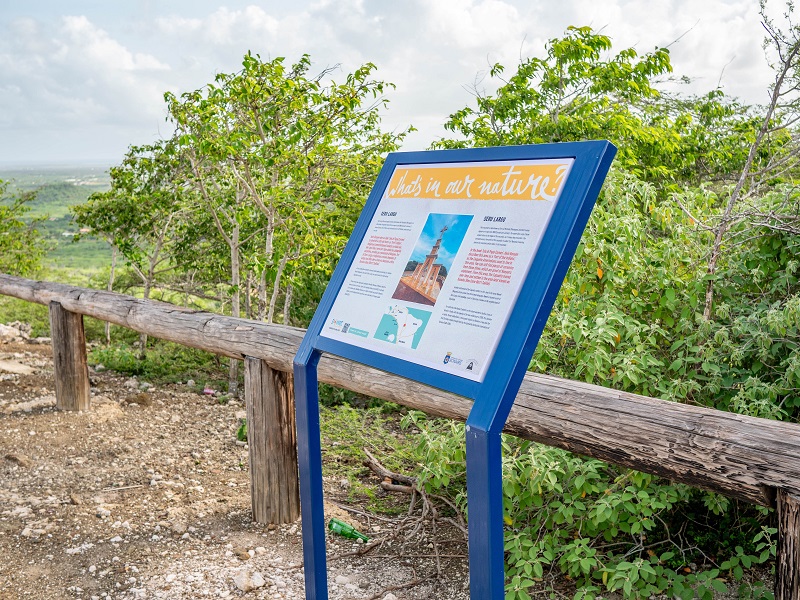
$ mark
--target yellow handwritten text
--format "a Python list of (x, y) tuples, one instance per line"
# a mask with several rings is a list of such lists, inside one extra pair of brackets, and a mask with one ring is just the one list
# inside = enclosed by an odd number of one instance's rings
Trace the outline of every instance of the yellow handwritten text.
[(531, 200), (552, 201), (556, 199), (563, 186), (570, 164), (561, 162), (512, 165), (476, 165), (465, 167), (397, 167), (390, 181), (387, 193), (389, 198), (433, 198), (447, 200)]

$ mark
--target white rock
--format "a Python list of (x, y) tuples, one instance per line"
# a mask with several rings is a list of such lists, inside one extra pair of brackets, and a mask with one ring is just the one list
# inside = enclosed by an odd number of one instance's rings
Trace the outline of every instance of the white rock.
[(382, 600), (397, 600), (397, 598), (394, 594), (390, 592), (384, 596)]
[(259, 588), (264, 586), (266, 582), (263, 576), (258, 572), (252, 572), (246, 569), (243, 569), (236, 574), (233, 579), (237, 588), (245, 593)]
[(349, 583), (350, 583), (350, 579), (348, 577), (341, 575), (337, 575), (335, 579), (335, 583), (341, 585), (345, 585)]
[(28, 338), (28, 335), (24, 335), (20, 330), (15, 327), (7, 325), (0, 324), (0, 343), (8, 343), (21, 341)]

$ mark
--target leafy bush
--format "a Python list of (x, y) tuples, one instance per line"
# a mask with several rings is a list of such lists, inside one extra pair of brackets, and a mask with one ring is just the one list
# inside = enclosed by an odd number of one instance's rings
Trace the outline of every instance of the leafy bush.
[[(747, 550), (737, 545), (730, 558), (716, 567), (711, 563), (698, 572), (689, 566), (703, 556), (669, 535), (675, 509), (697, 500), (698, 493), (687, 486), (671, 484), (653, 476), (577, 456), (562, 450), (503, 436), (503, 480), (507, 600), (528, 600), (535, 589), (552, 585), (555, 575), (565, 575), (577, 586), (576, 598), (592, 598), (601, 593), (615, 591), (627, 598), (646, 598), (654, 594), (668, 593), (683, 598), (711, 598), (714, 591), (725, 593), (728, 581), (744, 579), (744, 568), (764, 563), (775, 556), (774, 529), (759, 524), (751, 534), (755, 537)], [(449, 496), (462, 511), (467, 513), (464, 424), (425, 417), (424, 413), (412, 412), (403, 420), (406, 425), (414, 424), (420, 431), (415, 447), (419, 481), (428, 491)]]

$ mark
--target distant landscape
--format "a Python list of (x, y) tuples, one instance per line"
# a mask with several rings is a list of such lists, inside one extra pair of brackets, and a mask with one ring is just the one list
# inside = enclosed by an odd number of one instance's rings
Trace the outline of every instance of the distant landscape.
[(44, 219), (36, 226), (48, 242), (50, 249), (45, 260), (45, 266), (52, 269), (65, 269), (90, 272), (106, 267), (110, 264), (111, 249), (108, 243), (90, 236), (84, 236), (78, 241), (73, 241), (79, 230), (72, 218), (70, 207), (85, 202), (92, 193), (109, 190), (108, 166), (63, 166), (55, 167), (33, 166), (28, 167), (0, 168), (0, 180), (9, 182), (11, 190), (36, 193), (36, 198), (28, 205), (30, 209), (26, 216), (26, 220)]

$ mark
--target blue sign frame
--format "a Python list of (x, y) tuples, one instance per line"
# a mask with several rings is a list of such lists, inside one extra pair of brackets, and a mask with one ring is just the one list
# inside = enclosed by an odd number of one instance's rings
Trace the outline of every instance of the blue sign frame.
[[(312, 600), (328, 599), (317, 368), (322, 352), (339, 356), (475, 400), (466, 423), (470, 587), (472, 599), (504, 599), (504, 561), (501, 433), (613, 158), (617, 149), (608, 140), (474, 149), (390, 153), (387, 158), (294, 360), (296, 411), (306, 598)], [(569, 158), (575, 159), (561, 193), (482, 382), (478, 382), (325, 337), (320, 334), (396, 166), (445, 163)]]

